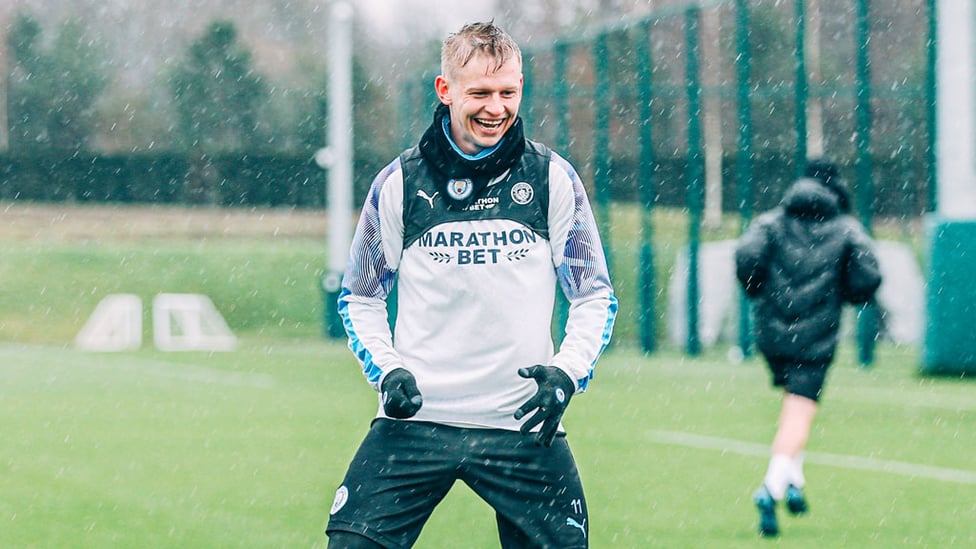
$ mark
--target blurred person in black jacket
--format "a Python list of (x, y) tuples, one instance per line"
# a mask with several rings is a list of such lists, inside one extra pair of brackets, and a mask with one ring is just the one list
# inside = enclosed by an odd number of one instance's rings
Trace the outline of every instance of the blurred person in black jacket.
[(779, 206), (757, 217), (738, 243), (735, 256), (737, 277), (754, 306), (756, 343), (771, 372), (773, 386), (783, 388), (784, 394), (777, 432), (772, 443), (771, 457), (763, 483), (753, 497), (760, 514), (759, 532), (765, 536), (778, 536), (779, 530), (775, 512), (776, 503), (785, 500), (787, 510), (794, 515), (806, 513), (807, 507), (802, 460), (828, 369), (835, 355), (843, 303), (862, 304), (871, 300), (882, 280), (872, 240), (861, 223), (850, 215), (851, 203), (850, 194), (833, 163), (823, 158), (808, 161), (803, 175), (788, 188)]

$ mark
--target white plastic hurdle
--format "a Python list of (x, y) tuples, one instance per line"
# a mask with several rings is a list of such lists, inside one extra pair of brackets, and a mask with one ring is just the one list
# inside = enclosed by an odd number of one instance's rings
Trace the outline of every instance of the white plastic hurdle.
[(153, 322), (154, 342), (157, 348), (166, 351), (208, 350), (215, 351), (233, 350), (237, 344), (236, 338), (209, 297), (199, 294), (175, 294), (165, 293), (156, 295), (153, 301)]
[[(236, 347), (237, 339), (209, 297), (199, 294), (181, 294), (165, 293), (155, 296), (152, 306), (153, 341), (156, 347), (165, 351), (229, 351)], [(140, 297), (130, 294), (114, 294), (104, 297), (74, 340), (77, 348), (88, 351), (112, 352), (138, 349), (142, 343), (143, 324), (142, 319), (143, 312)]]

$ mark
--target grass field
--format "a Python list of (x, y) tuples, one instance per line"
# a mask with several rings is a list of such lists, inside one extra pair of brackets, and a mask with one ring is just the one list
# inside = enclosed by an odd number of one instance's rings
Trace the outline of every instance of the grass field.
[[(319, 215), (314, 212), (214, 212), (130, 209), (113, 221), (114, 210), (0, 206), (0, 527), (0, 547), (200, 547), (325, 547), (324, 529), (333, 493), (375, 409), (376, 401), (344, 343), (322, 339), (316, 277), (322, 261)], [(719, 348), (692, 359), (671, 348), (645, 357), (624, 338), (603, 357), (589, 392), (573, 401), (565, 421), (587, 491), (593, 548), (860, 547), (976, 547), (976, 401), (971, 380), (918, 376), (918, 350), (882, 344), (873, 368), (856, 367), (851, 346), (845, 345), (833, 369), (809, 448), (806, 467), (811, 514), (801, 518), (781, 517), (783, 535), (777, 540), (759, 540), (750, 496), (763, 475), (779, 402), (758, 359), (731, 364)], [(220, 353), (163, 353), (150, 347), (126, 353), (81, 353), (70, 342), (101, 296), (122, 290), (148, 297), (159, 291), (199, 291), (212, 297), (242, 340), (237, 351)], [(417, 546), (421, 548), (497, 548), (491, 510), (460, 484), (437, 510)]]
[[(5, 442), (0, 448), (0, 547), (325, 547), (324, 527), (332, 495), (373, 412), (376, 402), (343, 345), (316, 339), (292, 340), (254, 338), (232, 353), (163, 353), (151, 350), (114, 354), (87, 354), (65, 348), (6, 343), (1, 346), (0, 428)], [(589, 495), (591, 547), (755, 547), (761, 542), (786, 547), (976, 547), (973, 451), (976, 446), (976, 413), (971, 384), (954, 380), (917, 378), (911, 351), (882, 347), (878, 364), (869, 371), (851, 365), (849, 353), (835, 366), (807, 459), (811, 515), (783, 521), (784, 536), (776, 543), (757, 539), (750, 496), (764, 470), (778, 402), (758, 361), (734, 365), (715, 355), (691, 360), (672, 352), (648, 358), (622, 348), (608, 352), (589, 393), (575, 400), (565, 419)], [(496, 547), (490, 510), (460, 485), (434, 515), (418, 547)]]

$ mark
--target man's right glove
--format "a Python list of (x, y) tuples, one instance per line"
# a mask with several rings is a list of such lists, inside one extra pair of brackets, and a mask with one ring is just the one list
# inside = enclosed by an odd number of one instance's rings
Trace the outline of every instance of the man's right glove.
[(551, 446), (564, 412), (575, 390), (575, 384), (569, 376), (557, 367), (545, 365), (537, 365), (527, 368), (519, 368), (518, 373), (521, 377), (535, 379), (538, 385), (538, 390), (535, 395), (519, 408), (514, 415), (515, 420), (520, 420), (528, 413), (535, 409), (535, 413), (521, 425), (520, 431), (523, 435), (528, 434), (532, 428), (542, 422), (542, 426), (536, 436), (536, 443), (547, 447)]
[(396, 368), (388, 373), (383, 380), (381, 387), (382, 404), (385, 413), (390, 417), (398, 419), (405, 419), (414, 416), (422, 406), (423, 400), (416, 383), (414, 375), (404, 368)]

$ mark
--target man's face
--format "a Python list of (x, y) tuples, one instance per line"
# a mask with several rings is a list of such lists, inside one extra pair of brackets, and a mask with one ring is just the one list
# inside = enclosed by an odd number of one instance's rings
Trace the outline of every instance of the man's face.
[(520, 104), (523, 81), (519, 59), (510, 59), (495, 72), (493, 60), (479, 54), (472, 58), (466, 66), (457, 70), (454, 79), (444, 74), (435, 79), (435, 88), (441, 102), (449, 106), (451, 118), (450, 129), (453, 140), (465, 153), (475, 154), (498, 143), (515, 121)]

